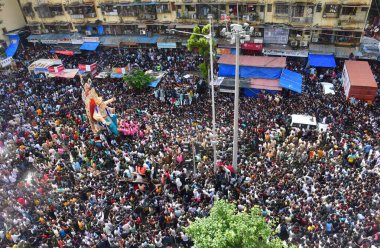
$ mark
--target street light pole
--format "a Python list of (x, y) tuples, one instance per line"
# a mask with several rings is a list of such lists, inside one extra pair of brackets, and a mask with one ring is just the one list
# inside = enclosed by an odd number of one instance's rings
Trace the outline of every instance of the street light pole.
[(215, 101), (214, 82), (214, 78), (213, 61), (213, 57), (212, 30), (212, 18), (208, 18), (210, 19), (210, 30), (209, 34), (210, 40), (209, 38), (210, 50), (210, 82), (211, 86), (212, 102), (212, 136), (211, 143), (213, 148), (214, 166), (214, 170), (216, 173), (217, 169), (217, 163), (216, 144), (216, 129), (215, 110)]
[(177, 32), (179, 33), (192, 34), (196, 35), (201, 36), (209, 40), (210, 46), (210, 82), (211, 86), (212, 102), (212, 133), (211, 144), (213, 148), (214, 166), (214, 171), (218, 170), (217, 169), (217, 150), (216, 152), (217, 147), (216, 146), (217, 142), (216, 138), (217, 138), (216, 132), (216, 128), (215, 107), (215, 102), (214, 79), (213, 62), (212, 31), (212, 17), (209, 17), (210, 21), (210, 30), (209, 35), (200, 34), (182, 31), (171, 29), (171, 31)]
[(233, 142), (233, 158), (232, 165), (235, 172), (236, 172), (237, 168), (238, 145), (239, 127), (238, 123), (239, 117), (239, 92), (240, 88), (239, 81), (239, 56), (240, 50), (239, 52), (240, 44), (240, 36), (238, 32), (234, 33), (235, 37), (236, 48), (236, 52), (235, 73), (235, 82), (234, 103), (234, 124), (233, 131), (234, 129)]

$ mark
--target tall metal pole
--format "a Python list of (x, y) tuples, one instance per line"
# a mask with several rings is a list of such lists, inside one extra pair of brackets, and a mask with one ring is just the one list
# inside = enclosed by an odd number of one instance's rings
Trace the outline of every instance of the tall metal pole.
[(214, 79), (213, 62), (213, 58), (212, 29), (212, 18), (210, 18), (210, 30), (209, 35), (210, 35), (209, 39), (210, 49), (210, 82), (211, 86), (212, 102), (212, 132), (213, 138), (212, 136), (211, 142), (213, 147), (214, 167), (214, 171), (217, 171), (217, 161), (216, 142), (216, 129), (215, 110), (215, 103), (214, 84)]
[(239, 52), (240, 44), (240, 37), (239, 33), (235, 33), (236, 51), (235, 75), (235, 79), (234, 106), (234, 124), (233, 131), (234, 129), (233, 144), (233, 158), (232, 165), (236, 173), (237, 167), (238, 145), (239, 128), (238, 124), (239, 114), (239, 92), (240, 88), (239, 81), (239, 56), (240, 50)]

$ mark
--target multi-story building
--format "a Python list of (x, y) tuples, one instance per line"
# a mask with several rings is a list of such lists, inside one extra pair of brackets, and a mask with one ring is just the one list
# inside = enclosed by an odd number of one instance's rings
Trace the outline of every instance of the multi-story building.
[(197, 25), (203, 25), (208, 23), (207, 15), (212, 14), (217, 31), (226, 25), (225, 20), (245, 22), (256, 28), (252, 36), (263, 37), (264, 44), (276, 44), (287, 45), (293, 49), (305, 47), (309, 47), (318, 50), (317, 46), (339, 46), (356, 47), (360, 42), (372, 0), (239, 0), (178, 0), (172, 1), (158, 0), (154, 1), (144, 0), (131, 0), (127, 1), (109, 0), (20, 0), (23, 12), (26, 17), (30, 30), (33, 34), (77, 32), (87, 35), (140, 35), (163, 34), (169, 28), (174, 26), (178, 29), (190, 29)]
[(17, 30), (24, 27), (26, 23), (17, 1), (15, 0), (2, 0), (4, 1), (0, 1), (0, 4), (3, 4), (2, 9), (0, 12), (0, 40), (3, 40), (9, 45), (10, 40), (8, 38), (6, 34), (15, 30)]

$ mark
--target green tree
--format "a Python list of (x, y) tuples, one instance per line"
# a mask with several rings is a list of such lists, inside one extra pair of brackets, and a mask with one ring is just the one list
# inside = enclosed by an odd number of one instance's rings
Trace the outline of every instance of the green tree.
[(139, 90), (141, 90), (147, 87), (147, 85), (155, 79), (155, 78), (149, 75), (145, 74), (143, 70), (138, 69), (133, 71), (127, 75), (124, 76), (123, 79), (128, 85), (134, 89)]
[[(210, 24), (208, 24), (201, 29), (199, 26), (194, 27), (193, 32), (194, 34), (191, 35), (187, 42), (187, 47), (189, 51), (192, 51), (197, 50), (200, 55), (204, 57), (204, 62), (199, 65), (199, 70), (200, 68), (201, 76), (205, 79), (209, 78), (208, 77), (208, 73), (210, 61), (210, 47), (209, 39), (206, 38), (199, 35), (209, 35), (210, 29), (211, 28)], [(213, 48), (213, 52), (215, 49), (214, 40), (212, 40)], [(195, 34), (200, 34), (198, 35)]]
[(261, 214), (261, 210), (258, 208), (253, 208), (248, 212), (237, 212), (236, 206), (223, 200), (220, 200), (215, 202), (214, 206), (212, 207), (210, 215), (206, 218), (197, 219), (186, 228), (186, 232), (192, 239), (195, 243), (195, 248), (250, 248), (254, 247), (263, 248), (280, 248), (284, 247), (283, 243), (278, 237), (274, 237), (275, 235), (270, 225), (266, 223), (265, 219)]

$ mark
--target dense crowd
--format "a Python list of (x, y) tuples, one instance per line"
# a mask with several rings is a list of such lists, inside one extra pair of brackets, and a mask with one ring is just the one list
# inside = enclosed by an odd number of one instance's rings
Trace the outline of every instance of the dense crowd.
[[(258, 98), (242, 97), (240, 103), (239, 136), (239, 171), (231, 169), (233, 125), (233, 95), (217, 93), (216, 99), (218, 144), (218, 170), (214, 173), (211, 140), (211, 96), (205, 84), (194, 72), (203, 59), (182, 49), (165, 50), (152, 48), (129, 50), (110, 49), (62, 58), (66, 68), (75, 67), (77, 63), (99, 63), (100, 68), (133, 64), (147, 71), (160, 65), (167, 74), (158, 88), (137, 92), (127, 88), (121, 79), (95, 79), (92, 84), (103, 99), (116, 98), (114, 105), (120, 124), (125, 123), (134, 128), (115, 137), (106, 131), (94, 134), (89, 127), (81, 97), (82, 87), (79, 79), (50, 79), (33, 77), (28, 73), (26, 60), (32, 61), (49, 56), (47, 47), (35, 47), (18, 53), (18, 69), (11, 72), (1, 72), (1, 89), (0, 172), (1, 176), (0, 207), (0, 243), (2, 247), (76, 247), (191, 247), (192, 242), (183, 229), (198, 217), (206, 217), (216, 199), (225, 199), (236, 204), (239, 212), (259, 206), (267, 221), (278, 226), (279, 236), (284, 242), (302, 247), (379, 247), (380, 201), (379, 191), (380, 155), (380, 109), (378, 100), (370, 104), (359, 101), (346, 101), (341, 85), (342, 60), (336, 69), (324, 70), (306, 67), (306, 60), (287, 58), (287, 67), (304, 75), (304, 86), (302, 95), (286, 91), (273, 95), (261, 93)], [(290, 126), (290, 114), (314, 115), (320, 123), (328, 124), (328, 130), (308, 129)], [(336, 95), (324, 95), (320, 81), (332, 82), (335, 86)], [(379, 66), (374, 62), (373, 69), (377, 76)]]

